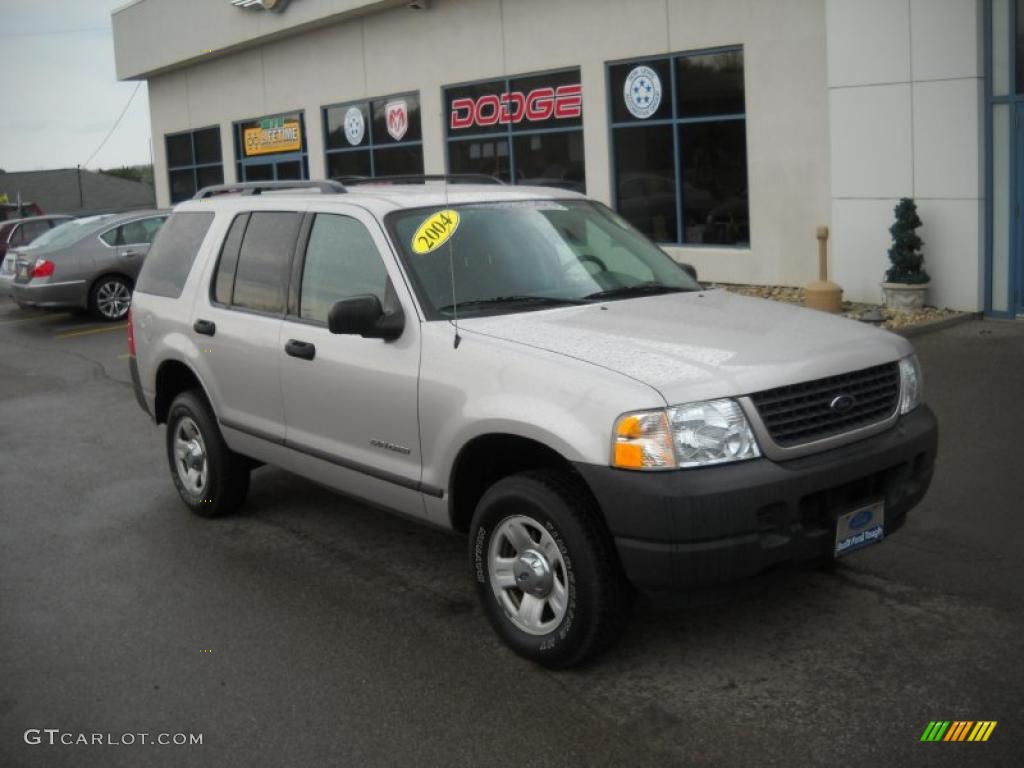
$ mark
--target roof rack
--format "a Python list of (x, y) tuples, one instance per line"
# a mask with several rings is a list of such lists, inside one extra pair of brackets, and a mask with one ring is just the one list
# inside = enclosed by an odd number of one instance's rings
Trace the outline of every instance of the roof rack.
[(334, 177), (334, 180), (347, 186), (362, 185), (383, 185), (425, 183), (431, 181), (442, 181), (450, 183), (478, 183), (504, 185), (503, 181), (494, 176), (480, 173), (461, 173), (457, 174), (420, 174), (388, 175), (372, 177), (360, 176), (344, 176)]
[(315, 189), (324, 194), (335, 194), (348, 192), (346, 188), (341, 182), (330, 180), (296, 180), (292, 181), (275, 181), (243, 182), (208, 186), (201, 189), (193, 196), (192, 200), (200, 200), (214, 197), (218, 195), (235, 193), (248, 196), (257, 195), (268, 192), (296, 189)]

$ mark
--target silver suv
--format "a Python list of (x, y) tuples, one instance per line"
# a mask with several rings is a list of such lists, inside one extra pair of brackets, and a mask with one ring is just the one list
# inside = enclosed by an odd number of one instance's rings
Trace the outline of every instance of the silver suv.
[(129, 323), (130, 365), (139, 404), (165, 429), (170, 475), (186, 505), (202, 517), (224, 516), (244, 502), (252, 468), (269, 463), (432, 525), (468, 534), (470, 567), (485, 611), (497, 632), (516, 652), (550, 667), (567, 667), (594, 656), (614, 639), (632, 587), (699, 586), (748, 576), (779, 562), (838, 558), (893, 534), (930, 485), (938, 442), (935, 418), (921, 400), (921, 376), (909, 342), (898, 336), (818, 312), (708, 289), (610, 209), (572, 192), (540, 188), (428, 183), (350, 188), (326, 181), (213, 187), (178, 206), (157, 237), (138, 282)]

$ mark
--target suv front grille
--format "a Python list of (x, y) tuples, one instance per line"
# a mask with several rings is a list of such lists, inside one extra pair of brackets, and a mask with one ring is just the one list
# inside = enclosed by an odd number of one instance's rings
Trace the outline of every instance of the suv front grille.
[[(841, 434), (885, 420), (893, 414), (898, 403), (900, 383), (898, 363), (889, 363), (845, 374), (764, 391), (751, 395), (751, 399), (772, 439), (779, 446), (790, 447)], [(852, 404), (841, 397), (853, 398)]]

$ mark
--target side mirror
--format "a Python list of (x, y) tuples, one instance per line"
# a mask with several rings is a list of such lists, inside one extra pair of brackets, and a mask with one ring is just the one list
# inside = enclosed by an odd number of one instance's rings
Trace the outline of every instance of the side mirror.
[(683, 270), (685, 272), (696, 281), (699, 282), (696, 268), (692, 265), (687, 263), (680, 263), (679, 265)]
[(400, 309), (390, 313), (385, 313), (378, 297), (374, 295), (363, 295), (336, 301), (328, 312), (328, 327), (331, 333), (357, 335), (367, 338), (380, 338), (386, 340), (397, 339), (404, 329), (404, 316)]

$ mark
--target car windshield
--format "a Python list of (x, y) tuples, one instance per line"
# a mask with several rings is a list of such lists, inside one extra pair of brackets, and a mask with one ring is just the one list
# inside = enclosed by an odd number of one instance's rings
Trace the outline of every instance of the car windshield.
[(665, 293), (700, 290), (700, 285), (663, 251), (606, 206), (583, 200), (537, 200), (444, 206), (405, 210), (389, 214), (386, 220), (428, 315), (432, 320), (459, 316), (476, 316), (523, 311)]
[(31, 247), (35, 248), (44, 247), (58, 247), (68, 245), (75, 242), (89, 234), (93, 231), (102, 228), (105, 222), (113, 217), (109, 215), (103, 215), (71, 220), (60, 224), (44, 233), (32, 241)]

